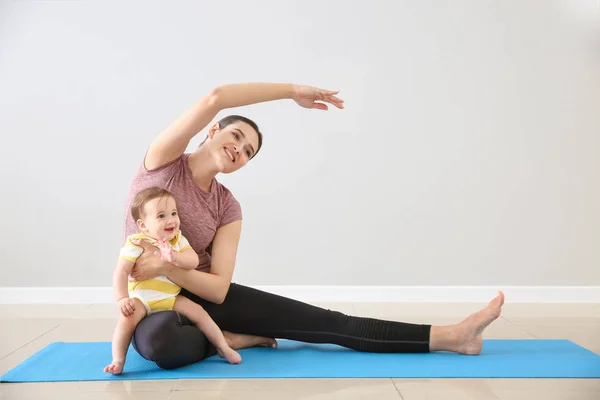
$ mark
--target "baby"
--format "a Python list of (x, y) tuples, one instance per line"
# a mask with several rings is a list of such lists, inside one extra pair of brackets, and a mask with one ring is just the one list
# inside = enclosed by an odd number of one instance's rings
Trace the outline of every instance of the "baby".
[(181, 288), (164, 276), (142, 281), (127, 281), (137, 258), (142, 254), (143, 249), (133, 244), (133, 240), (145, 240), (154, 245), (160, 250), (161, 257), (181, 268), (194, 269), (199, 264), (199, 258), (179, 229), (180, 223), (175, 199), (171, 193), (166, 190), (154, 187), (144, 190), (137, 194), (132, 204), (131, 211), (140, 232), (129, 236), (120, 252), (120, 256), (113, 275), (113, 289), (120, 313), (118, 322), (113, 336), (112, 347), (112, 363), (105, 367), (104, 371), (113, 374), (120, 374), (123, 369), (127, 351), (136, 327), (145, 316), (163, 310), (173, 310), (187, 316), (206, 336), (217, 348), (220, 356), (226, 358), (228, 362), (236, 364), (241, 362), (241, 356), (228, 346), (220, 329), (202, 307), (185, 297), (179, 295)]

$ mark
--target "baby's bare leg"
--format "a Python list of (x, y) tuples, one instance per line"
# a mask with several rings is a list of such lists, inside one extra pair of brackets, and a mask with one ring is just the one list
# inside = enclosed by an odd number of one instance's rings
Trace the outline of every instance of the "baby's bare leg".
[(111, 373), (117, 375), (121, 373), (123, 369), (128, 348), (135, 329), (139, 323), (147, 314), (146, 309), (140, 300), (134, 298), (135, 304), (135, 309), (133, 315), (126, 317), (119, 312), (119, 319), (113, 335), (112, 344), (112, 363), (105, 367), (104, 372)]
[(228, 345), (221, 330), (212, 319), (209, 314), (205, 311), (203, 307), (183, 296), (178, 295), (176, 298), (173, 309), (175, 311), (183, 314), (187, 317), (205, 334), (208, 339), (222, 354), (230, 363), (237, 364), (241, 362), (241, 356)]

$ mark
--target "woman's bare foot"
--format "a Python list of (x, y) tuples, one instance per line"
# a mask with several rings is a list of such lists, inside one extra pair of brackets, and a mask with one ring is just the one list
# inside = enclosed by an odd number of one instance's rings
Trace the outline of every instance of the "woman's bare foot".
[(275, 348), (277, 347), (277, 343), (275, 339), (251, 335), (242, 334), (223, 331), (223, 334), (227, 343), (232, 350), (237, 350), (254, 347), (270, 347)]
[(123, 369), (124, 363), (123, 361), (114, 361), (113, 359), (112, 363), (105, 367), (104, 372), (106, 373), (110, 373), (116, 375), (122, 374), (121, 373)]
[(488, 326), (500, 316), (502, 307), (504, 303), (504, 296), (503, 292), (499, 292), (497, 296), (483, 309), (471, 315), (456, 325), (439, 327), (432, 327), (430, 341), (430, 351), (450, 351), (467, 355), (475, 355), (480, 354), (482, 347), (482, 333)]
[(227, 347), (222, 351), (221, 349), (217, 349), (217, 352), (220, 358), (226, 358), (229, 363), (233, 364), (237, 364), (241, 363), (242, 359), (241, 355), (231, 348)]

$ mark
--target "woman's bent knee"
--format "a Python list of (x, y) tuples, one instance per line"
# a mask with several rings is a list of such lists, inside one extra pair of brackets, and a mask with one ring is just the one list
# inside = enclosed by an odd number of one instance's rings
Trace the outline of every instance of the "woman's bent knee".
[(133, 345), (137, 352), (145, 358), (149, 360), (155, 361), (168, 355), (169, 348), (169, 344), (177, 339), (177, 326), (180, 321), (178, 314), (173, 311), (164, 311), (150, 315), (140, 321), (134, 333), (133, 340)]
[(144, 318), (138, 325), (134, 333), (133, 344), (136, 351), (144, 358), (155, 362), (160, 367), (164, 369), (172, 369), (187, 365), (201, 360), (206, 356), (208, 348), (208, 341), (204, 335), (186, 319), (181, 317), (176, 311), (162, 311)]

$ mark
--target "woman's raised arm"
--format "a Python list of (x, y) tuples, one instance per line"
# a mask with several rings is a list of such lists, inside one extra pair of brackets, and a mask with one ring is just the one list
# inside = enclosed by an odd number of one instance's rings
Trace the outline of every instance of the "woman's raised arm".
[(329, 91), (307, 86), (284, 83), (239, 83), (225, 85), (215, 88), (205, 95), (181, 115), (162, 132), (156, 138), (150, 145), (145, 158), (145, 168), (150, 169), (155, 169), (172, 161), (183, 154), (192, 138), (208, 125), (220, 111), (224, 109), (283, 99), (293, 99), (301, 107), (327, 110), (327, 105), (322, 103), (330, 103), (339, 108), (343, 108), (343, 101), (336, 97), (337, 91)]

